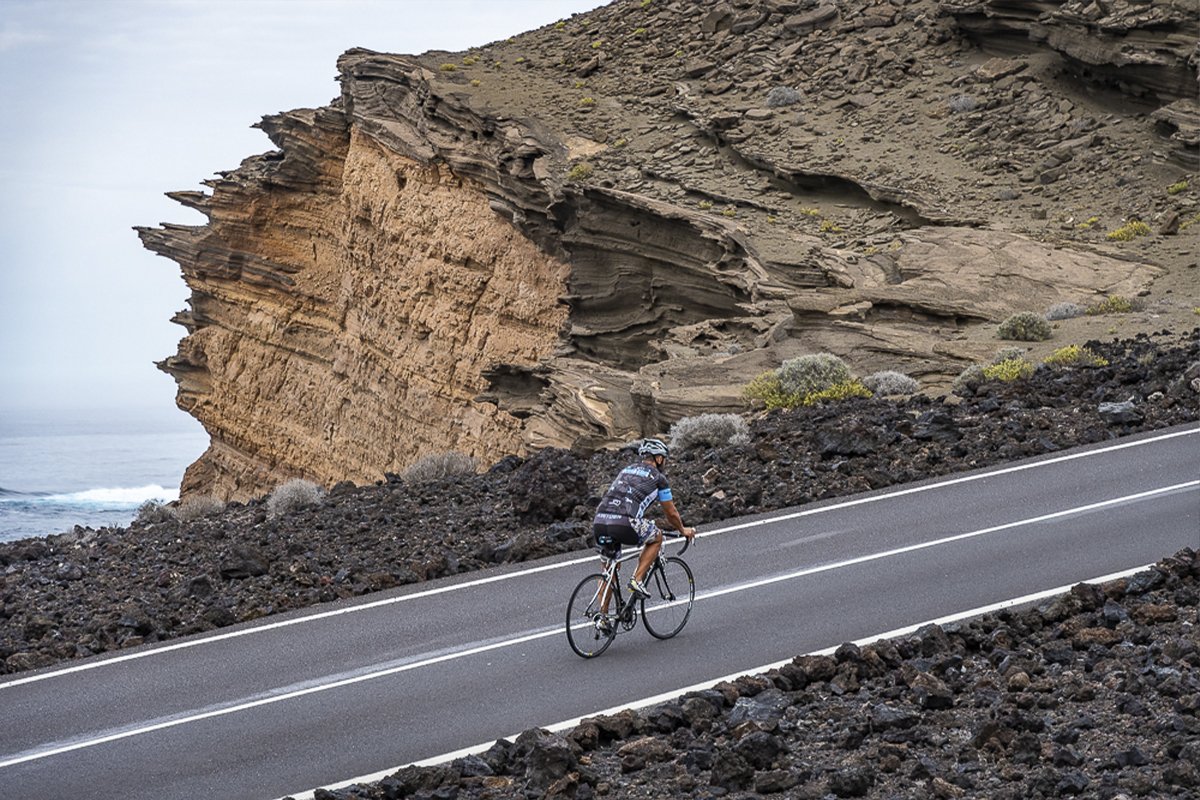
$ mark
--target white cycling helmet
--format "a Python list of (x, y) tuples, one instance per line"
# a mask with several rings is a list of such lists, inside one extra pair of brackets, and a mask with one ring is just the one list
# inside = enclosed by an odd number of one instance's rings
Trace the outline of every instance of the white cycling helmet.
[(669, 452), (665, 443), (658, 439), (654, 438), (650, 438), (642, 441), (638, 449), (638, 455), (644, 458), (650, 456), (658, 456), (669, 457)]

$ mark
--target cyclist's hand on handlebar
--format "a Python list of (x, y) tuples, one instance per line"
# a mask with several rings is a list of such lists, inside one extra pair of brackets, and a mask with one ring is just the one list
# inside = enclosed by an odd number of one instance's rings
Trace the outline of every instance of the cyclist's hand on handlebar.
[(696, 533), (696, 528), (684, 527), (679, 533), (683, 536), (690, 540), (694, 537)]

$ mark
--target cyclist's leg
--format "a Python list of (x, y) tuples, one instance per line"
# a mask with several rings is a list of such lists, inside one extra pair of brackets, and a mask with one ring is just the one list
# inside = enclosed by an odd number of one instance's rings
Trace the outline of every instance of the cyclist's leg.
[(639, 538), (639, 544), (645, 546), (641, 554), (633, 577), (639, 581), (644, 577), (658, 555), (660, 551), (663, 538), (662, 533), (653, 521), (644, 519), (635, 521), (634, 526)]
[(609, 609), (609, 605), (613, 595), (613, 590), (612, 581), (605, 580), (601, 588), (600, 607), (601, 613), (608, 614)]

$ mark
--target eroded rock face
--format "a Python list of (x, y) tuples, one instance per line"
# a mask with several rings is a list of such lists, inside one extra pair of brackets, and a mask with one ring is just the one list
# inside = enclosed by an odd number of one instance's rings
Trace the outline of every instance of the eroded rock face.
[(549, 354), (567, 312), (557, 299), (566, 291), (566, 265), (541, 251), (489, 208), (485, 194), (443, 162), (424, 164), (380, 146), (332, 109), (268, 119), (266, 127), (283, 154), (252, 159), (213, 185), (213, 196), (200, 207), (211, 219), (206, 228), (141, 231), (147, 246), (178, 261), (193, 291), (192, 310), (176, 319), (190, 330), (177, 355), (160, 364), (179, 381), (179, 404), (203, 423), (212, 436), (212, 446), (188, 471), (182, 490), (244, 500), (292, 475), (303, 474), (328, 485), (342, 479), (366, 481), (409, 464), (423, 451), (452, 449), (485, 456), (522, 449), (517, 418), (470, 400), (488, 386), (481, 373), (493, 363), (534, 364)]
[[(1164, 271), (1098, 242), (1100, 221), (1049, 228), (1046, 213), (1103, 195), (1124, 215), (1174, 214), (1176, 234), (1188, 216), (1194, 189), (1163, 210), (1163, 187), (1177, 180), (1151, 148), (1162, 145), (1174, 160), (1196, 149), (1182, 84), (1195, 80), (1195, 60), (1171, 28), (1179, 10), (1168, 2), (1094, 21), (1092, 10), (1050, 4), (1036, 17), (989, 3), (819, 4), (768, 0), (704, 6), (620, 2), (588, 15), (464, 54), (391, 55), (351, 49), (338, 60), (343, 94), (329, 107), (266, 117), (260, 125), (278, 148), (175, 198), (209, 217), (208, 225), (138, 229), (147, 247), (178, 262), (193, 293), (178, 353), (159, 364), (179, 382), (178, 404), (206, 425), (213, 444), (185, 476), (183, 492), (245, 501), (298, 474), (324, 484), (374, 481), (429, 453), (457, 449), (485, 462), (550, 446), (592, 450), (656, 432), (693, 413), (742, 410), (741, 386), (790, 357), (823, 350), (843, 356), (857, 375), (895, 368), (936, 386), (996, 349), (964, 335), (974, 326), (1063, 301), (1086, 304), (1109, 294), (1143, 294)], [(1119, 69), (1132, 93), (1176, 100), (1138, 129), (1099, 119), (1055, 78), (1064, 58)], [(1035, 29), (1044, 33), (1025, 49), (1001, 47), (998, 59), (971, 43), (982, 36), (989, 47)], [(1111, 178), (1134, 148), (1141, 167)], [(1113, 81), (1099, 73), (1074, 77), (1110, 89)], [(1105, 44), (1085, 59), (1079, 52), (1090, 37)]]
[(1118, 84), (1135, 95), (1147, 95), (1165, 103), (1196, 97), (1197, 44), (1200, 27), (1195, 5), (1177, 0), (1154, 0), (1150, 2), (1093, 2), (1089, 0), (1070, 0), (1066, 2), (1009, 3), (998, 0), (943, 0), (942, 7), (956, 18), (967, 34), (991, 49), (1024, 54), (1045, 46), (1063, 55), (1072, 68), (1088, 79)]

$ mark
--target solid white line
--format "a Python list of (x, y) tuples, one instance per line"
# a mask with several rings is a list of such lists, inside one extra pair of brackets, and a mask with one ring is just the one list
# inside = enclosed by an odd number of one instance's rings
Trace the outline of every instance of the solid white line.
[(292, 691), (277, 695), (133, 729), (46, 750), (38, 750), (0, 762), (0, 768), (45, 758), (106, 743), (255, 708), (397, 674), (443, 662), (520, 644), (554, 635), (561, 635), (561, 629), (557, 626), (551, 629), (519, 637), (446, 654), (386, 669)]
[[(398, 674), (419, 668), (562, 634), (562, 628), (556, 627), (514, 638), (444, 654), (405, 664), (288, 692), (235, 705), (44, 750), (36, 750), (0, 762), (0, 768), (49, 757), (139, 735), (225, 715)], [(951, 536), (936, 540), (795, 571), (765, 579), (699, 594), (696, 599), (701, 600), (749, 590), (763, 586), (900, 555), (914, 551), (951, 543), (1025, 525), (1034, 524), (1055, 518), (1135, 501), (1200, 485), (1200, 479), (1184, 483), (1066, 510), (1021, 521)]]
[(963, 533), (925, 542), (856, 557), (824, 565), (807, 568), (794, 572), (763, 579), (746, 584), (708, 592), (704, 597), (712, 597), (810, 575), (904, 554), (1002, 531), (1073, 515), (1146, 499), (1155, 496), (1200, 486), (1200, 480), (1194, 480), (1167, 487), (1140, 492), (1122, 497), (982, 529)]
[[(863, 646), (876, 642), (906, 636), (930, 624), (942, 625), (981, 616), (1012, 607), (1026, 605), (1063, 594), (1079, 583), (1102, 584), (1138, 573), (1155, 565), (1147, 565), (1122, 571), (937, 618), (855, 640), (854, 645)], [(762, 674), (792, 662), (793, 657), (784, 660), (740, 671), (610, 708), (542, 727), (554, 732), (573, 729), (585, 719), (600, 716), (611, 716), (623, 710), (644, 708), (669, 701), (691, 692), (704, 690), (724, 681), (731, 682), (742, 676)], [(406, 766), (431, 766), (451, 761), (458, 758), (485, 752), (494, 744), (494, 740), (487, 742), (322, 787), (285, 796), (297, 800), (313, 800), (318, 789), (332, 792), (357, 784), (367, 784), (380, 781)], [(841, 644), (807, 654), (812, 655), (832, 655)], [(501, 738), (513, 741), (521, 732)]]
[(842, 509), (922, 492), (937, 488), (941, 488), (1060, 463), (1178, 437), (1200, 433), (1200, 427), (1162, 435), (1139, 441), (1122, 443), (1094, 450), (1058, 456), (1030, 463), (1001, 468), (983, 473), (944, 480), (931, 484), (888, 492), (884, 494), (847, 501), (833, 506), (806, 510), (727, 527), (711, 533), (725, 533), (770, 523), (794, 519), (834, 509)]
[[(596, 556), (590, 553), (579, 558), (530, 568), (502, 575), (494, 575), (461, 583), (311, 614), (237, 630), (167, 644), (136, 652), (107, 657), (99, 656), (98, 660), (1, 682), (0, 689), (31, 683), (129, 661), (204, 645), (408, 601), (591, 562)], [(720, 535), (731, 532), (838, 510), (997, 476), (1055, 464), (1200, 433), (1200, 428), (1172, 432), (1132, 442), (1123, 442), (1097, 449), (1059, 456), (1034, 462), (941, 481), (796, 512), (723, 527), (697, 534), (697, 538)]]

